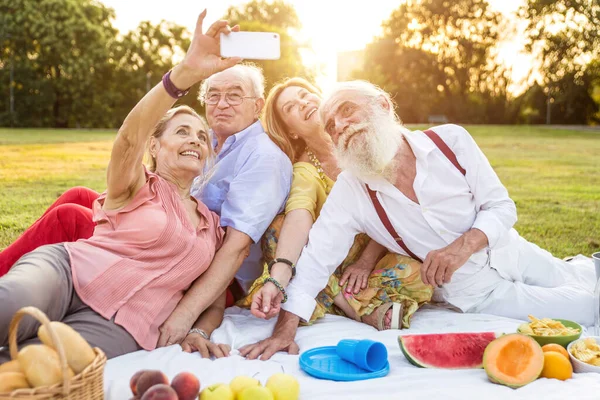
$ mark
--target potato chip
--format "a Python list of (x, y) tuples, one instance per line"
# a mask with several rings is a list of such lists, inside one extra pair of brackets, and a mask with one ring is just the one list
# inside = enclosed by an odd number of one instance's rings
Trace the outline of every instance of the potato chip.
[(532, 335), (541, 336), (564, 336), (575, 335), (581, 332), (579, 329), (564, 326), (561, 322), (548, 318), (539, 319), (529, 314), (529, 318), (532, 322), (526, 324), (522, 324), (519, 328), (520, 332)]
[(572, 345), (570, 351), (573, 356), (579, 360), (585, 363), (596, 366), (600, 366), (600, 347), (593, 338), (587, 338), (582, 340), (579, 340)]

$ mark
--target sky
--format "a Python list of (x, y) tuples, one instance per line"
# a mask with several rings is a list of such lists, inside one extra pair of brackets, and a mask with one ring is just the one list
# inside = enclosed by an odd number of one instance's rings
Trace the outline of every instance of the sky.
[[(363, 49), (376, 35), (381, 34), (381, 24), (399, 4), (401, 0), (369, 0), (365, 1), (347, 0), (287, 0), (295, 7), (303, 27), (300, 33), (300, 39), (309, 41), (312, 45), (313, 51), (302, 54), (306, 64), (319, 66), (322, 71), (316, 82), (325, 90), (336, 81), (336, 58), (338, 52)], [(206, 7), (208, 11), (205, 27), (222, 16), (230, 5), (244, 4), (246, 0), (213, 0), (209, 1), (185, 0), (154, 1), (148, 0), (99, 0), (104, 4), (114, 9), (116, 14), (114, 24), (122, 33), (135, 28), (143, 20), (149, 20), (156, 23), (163, 19), (182, 25), (193, 31), (198, 14)], [(500, 57), (508, 65), (513, 67), (513, 79), (517, 82), (525, 78), (529, 71), (532, 61), (526, 54), (520, 54), (523, 44), (514, 39), (503, 43), (500, 50)], [(491, 6), (507, 16), (521, 4), (523, 0), (489, 0)]]

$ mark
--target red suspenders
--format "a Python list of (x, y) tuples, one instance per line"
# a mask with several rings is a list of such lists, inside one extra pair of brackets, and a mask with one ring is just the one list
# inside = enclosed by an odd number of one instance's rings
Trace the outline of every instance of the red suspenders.
[[(409, 250), (401, 237), (394, 228), (391, 223), (388, 216), (376, 195), (376, 192), (371, 189), (367, 184), (366, 187), (370, 198), (381, 221), (387, 230), (401, 248), (412, 258), (421, 262), (423, 261)], [(423, 131), (434, 143), (457, 169), (464, 175), (466, 174), (466, 170), (459, 164), (455, 155), (442, 139), (432, 130)]]

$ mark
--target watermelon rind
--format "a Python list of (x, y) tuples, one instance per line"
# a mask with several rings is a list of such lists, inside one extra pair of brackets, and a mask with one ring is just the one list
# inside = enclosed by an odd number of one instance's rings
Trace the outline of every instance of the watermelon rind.
[[(480, 332), (476, 333), (451, 333), (441, 334), (405, 335), (397, 337), (402, 352), (408, 361), (414, 366), (422, 368), (428, 368), (445, 369), (447, 368), (440, 366), (435, 366), (427, 363), (416, 355), (411, 353), (406, 343), (406, 340), (411, 338), (433, 336), (442, 337), (446, 336), (449, 341), (454, 341), (459, 340), (463, 337), (471, 337), (485, 335), (490, 337), (485, 338), (490, 342), (496, 338), (502, 336), (504, 333), (488, 332)], [(482, 354), (482, 359), (476, 364), (466, 364), (461, 367), (449, 367), (446, 369), (480, 369), (483, 368), (483, 352)], [(494, 336), (489, 336), (491, 334)]]

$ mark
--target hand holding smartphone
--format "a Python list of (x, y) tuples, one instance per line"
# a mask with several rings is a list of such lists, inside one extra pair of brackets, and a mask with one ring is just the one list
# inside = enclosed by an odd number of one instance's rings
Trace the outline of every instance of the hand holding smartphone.
[(280, 58), (280, 37), (278, 33), (270, 32), (232, 32), (227, 35), (222, 33), (220, 36), (220, 52), (221, 56), (226, 58), (233, 57), (240, 57), (245, 59), (268, 60), (276, 60)]

